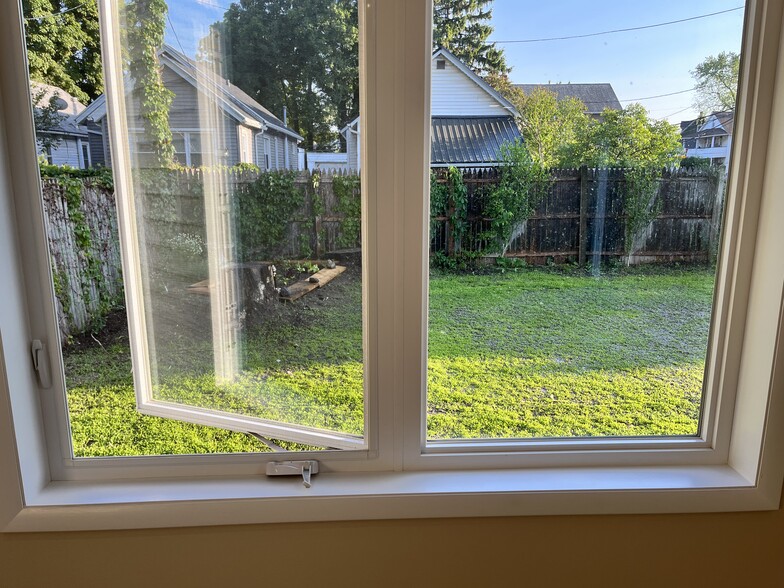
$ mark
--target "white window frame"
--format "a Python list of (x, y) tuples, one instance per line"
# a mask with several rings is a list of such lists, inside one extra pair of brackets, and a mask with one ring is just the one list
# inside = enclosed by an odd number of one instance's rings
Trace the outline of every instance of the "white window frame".
[[(363, 74), (363, 195), (370, 194), (363, 217), (366, 326), (364, 334), (371, 427), (368, 451), (296, 454), (298, 459), (317, 458), (325, 466), (309, 490), (295, 479), (269, 480), (262, 476), (266, 462), (280, 455), (259, 454), (89, 459), (71, 459), (67, 426), (56, 416), (64, 414), (64, 394), (42, 388), (31, 366), (29, 344), (34, 338), (47, 342), (52, 365), (56, 360), (56, 321), (40, 200), (21, 196), (40, 190), (23, 51), (21, 12), (14, 2), (0, 4), (0, 157), (0, 272), (10, 278), (0, 282), (0, 441), (0, 531), (75, 530), (300, 521), (460, 516), (736, 511), (778, 509), (784, 475), (784, 351), (782, 343), (784, 236), (776, 224), (784, 215), (784, 201), (777, 192), (784, 175), (784, 57), (781, 52), (783, 5), (773, 0), (748, 2), (741, 99), (733, 148), (729, 209), (737, 210), (726, 230), (739, 237), (721, 252), (722, 273), (715, 302), (719, 328), (714, 329), (709, 352), (710, 361), (723, 360), (707, 377), (706, 415), (700, 438), (680, 439), (461, 442), (426, 444), (423, 404), (426, 375), (427, 256), (426, 251), (429, 132), (430, 19), (432, 6), (428, 0), (369, 0), (361, 4), (361, 68)], [(104, 54), (118, 54), (117, 36), (104, 37)], [(117, 65), (106, 59), (107, 80), (119, 80)], [(112, 148), (118, 159), (129, 155), (116, 136)], [(114, 7), (112, 0), (98, 0), (103, 15)], [(116, 96), (109, 96), (109, 109), (119, 109)]]

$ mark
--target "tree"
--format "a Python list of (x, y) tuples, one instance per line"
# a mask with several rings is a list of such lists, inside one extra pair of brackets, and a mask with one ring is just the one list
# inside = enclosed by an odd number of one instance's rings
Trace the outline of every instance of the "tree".
[(585, 105), (578, 99), (570, 97), (558, 101), (556, 93), (543, 88), (537, 88), (528, 95), (513, 97), (513, 102), (520, 113), (519, 125), (528, 151), (533, 162), (544, 168), (580, 165), (573, 161), (577, 145), (590, 127), (592, 121), (585, 113)]
[(698, 65), (691, 73), (696, 82), (695, 106), (702, 112), (722, 111), (735, 109), (738, 83), (740, 58), (738, 54), (733, 52), (722, 52), (717, 55), (708, 57)]
[(494, 30), (489, 23), (492, 16), (491, 0), (434, 0), (433, 43), (447, 49), (469, 66), (473, 71), (480, 75), (497, 74), (507, 74), (510, 70), (506, 63), (503, 51), (487, 40)]
[(23, 0), (30, 78), (59, 87), (83, 102), (88, 102), (103, 93), (103, 85), (98, 22), (97, 3), (78, 0)]
[(571, 163), (599, 167), (662, 168), (674, 165), (680, 161), (683, 151), (679, 132), (676, 126), (666, 121), (650, 119), (645, 108), (639, 104), (632, 104), (621, 110), (604, 109), (601, 120), (593, 122), (582, 136), (582, 140), (576, 143), (571, 158)]
[(278, 116), (287, 108), (289, 126), (304, 136), (306, 148), (310, 150), (335, 142), (337, 130), (359, 115), (358, 34), (356, 0), (248, 0), (240, 4), (232, 4), (225, 14), (223, 21), (213, 28), (213, 35), (219, 36), (228, 56), (227, 76), (238, 86)]

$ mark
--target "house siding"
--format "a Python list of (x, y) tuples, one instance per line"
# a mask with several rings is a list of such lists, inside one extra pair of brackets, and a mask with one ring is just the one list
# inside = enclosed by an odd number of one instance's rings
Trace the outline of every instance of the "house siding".
[(75, 138), (64, 138), (57, 146), (52, 148), (52, 163), (55, 165), (67, 165), (76, 168), (81, 168), (79, 154), (78, 143)]
[(97, 127), (95, 131), (91, 131), (88, 133), (88, 137), (91, 160), (93, 167), (106, 166), (106, 158), (104, 144), (104, 137), (100, 129), (97, 125), (93, 125)]
[(436, 58), (431, 61), (431, 116), (502, 116), (510, 114), (500, 103), (457, 68), (448, 60), (444, 59), (445, 69), (441, 70), (436, 67), (441, 58)]

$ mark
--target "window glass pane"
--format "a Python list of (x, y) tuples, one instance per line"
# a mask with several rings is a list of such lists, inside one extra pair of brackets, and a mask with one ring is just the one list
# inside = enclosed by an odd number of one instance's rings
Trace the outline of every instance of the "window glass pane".
[(724, 196), (732, 145), (743, 9), (737, 2), (691, 2), (623, 3), (607, 0), (586, 4), (563, 1), (532, 7), (513, 0), (476, 3), (482, 8), (456, 8), (452, 2), (436, 0), (432, 65), (430, 288), (427, 430), (428, 439), (689, 436), (698, 435)]
[[(102, 133), (101, 141), (90, 142), (107, 168), (62, 190), (62, 172), (45, 169), (44, 198), (50, 219), (50, 245), (62, 335), (71, 428), (75, 456), (133, 455), (364, 447), (365, 419), (362, 335), (361, 211), (358, 170), (339, 176), (300, 169), (296, 151), (345, 153), (345, 139), (338, 131), (358, 116), (358, 23), (356, 0), (228, 3), (222, 6), (196, 0), (166, 3), (125, 1), (118, 8), (122, 46), (122, 80), (130, 164), (130, 190), (113, 193), (112, 175), (126, 162), (122, 153), (111, 153), (107, 129), (112, 123), (100, 85), (88, 87), (81, 78), (68, 80), (70, 91), (82, 101), (73, 123)], [(292, 154), (286, 168), (272, 173), (255, 165), (264, 161), (257, 135), (275, 136)], [(127, 276), (120, 270), (118, 227), (120, 234), (139, 245)], [(69, 13), (87, 30), (94, 31), (98, 16), (93, 2)], [(28, 26), (28, 50), (44, 54), (35, 26)], [(136, 386), (131, 376), (132, 337), (140, 337), (142, 354), (134, 353)], [(132, 305), (125, 311), (123, 288), (129, 292)], [(114, 197), (122, 204), (120, 218), (115, 214)], [(41, 151), (47, 153), (58, 147), (47, 144)], [(327, 72), (324, 63), (338, 64)]]

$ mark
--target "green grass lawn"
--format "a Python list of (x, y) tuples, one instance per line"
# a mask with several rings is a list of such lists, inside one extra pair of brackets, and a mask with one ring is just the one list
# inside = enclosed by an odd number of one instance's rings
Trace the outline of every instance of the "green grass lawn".
[[(708, 269), (633, 270), (596, 279), (577, 272), (536, 270), (478, 275), (433, 274), (431, 284), (428, 431), (432, 438), (688, 435), (696, 434), (714, 275)], [(158, 398), (355, 433), (363, 429), (360, 292), (358, 278), (347, 275), (298, 303), (279, 308), (257, 328), (248, 328), (243, 345), (242, 374), (231, 385), (215, 385), (208, 337), (183, 337), (174, 327), (165, 330), (157, 344), (159, 364)], [(110, 343), (66, 350), (66, 372), (75, 452), (79, 456), (261, 451), (267, 449), (251, 436), (140, 415), (135, 408), (127, 339), (122, 332)]]

